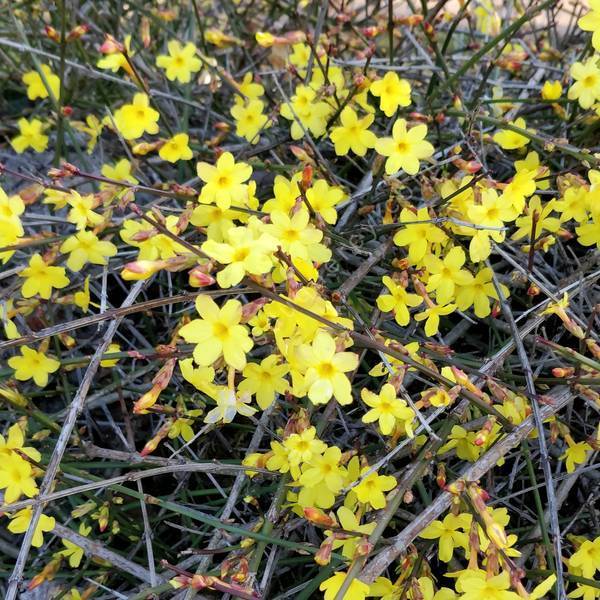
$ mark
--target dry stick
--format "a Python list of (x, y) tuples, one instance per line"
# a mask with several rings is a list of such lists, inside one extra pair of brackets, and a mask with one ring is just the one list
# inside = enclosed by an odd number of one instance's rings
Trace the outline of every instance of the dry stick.
[(0, 351), (25, 344), (30, 344), (48, 337), (68, 332), (115, 318), (121, 318), (128, 315), (172, 304), (183, 303), (193, 300), (200, 295), (206, 295), (214, 297), (232, 294), (242, 294), (248, 291), (243, 288), (232, 288), (228, 290), (206, 290), (194, 292), (163, 298), (159, 298), (135, 304), (131, 306), (124, 306), (107, 310), (103, 313), (97, 314), (49, 327), (25, 336), (0, 342)]
[[(62, 458), (70, 439), (78, 417), (82, 409), (93, 379), (99, 367), (102, 357), (111, 341), (123, 317), (118, 317), (109, 324), (97, 349), (90, 362), (71, 405), (70, 409), (59, 436), (39, 490), (39, 495), (43, 497), (49, 493), (56, 477)], [(39, 504), (33, 510), (30, 523), (24, 537), (7, 589), (5, 600), (15, 600), (27, 561), (33, 537), (43, 510), (43, 504)], [(144, 287), (145, 281), (140, 281), (135, 284), (123, 303), (123, 307), (130, 306)]]
[[(443, 492), (400, 533), (391, 540), (391, 545), (376, 555), (361, 572), (359, 576), (360, 580), (369, 583), (373, 582), (394, 560), (404, 552), (409, 544), (434, 520), (450, 507), (453, 496), (448, 492)], [(518, 445), (537, 427), (533, 416), (529, 416), (510, 433), (499, 441), (485, 454), (462, 473), (460, 479), (467, 481), (475, 481), (479, 480), (496, 465), (497, 461)], [(553, 405), (545, 405), (539, 410), (542, 420), (549, 418), (563, 408), (570, 400), (572, 396), (566, 386), (561, 386), (552, 390), (550, 394), (554, 401)]]
[[(238, 473), (230, 491), (228, 499), (220, 516), (220, 520), (225, 520), (230, 517), (237, 501), (246, 477), (245, 471), (250, 469), (244, 467), (244, 471)], [(248, 447), (247, 454), (251, 453), (256, 451), (260, 444), (264, 434), (264, 430), (275, 406), (276, 402), (275, 400), (262, 414), (257, 427), (251, 439)], [(206, 548), (209, 550), (216, 548), (222, 537), (222, 531), (216, 528)], [(199, 574), (206, 570), (210, 561), (211, 554), (203, 556), (196, 569), (196, 573)], [(196, 596), (196, 591), (189, 587), (185, 597), (188, 600)]]
[(556, 499), (556, 493), (553, 480), (550, 460), (544, 430), (543, 421), (530, 363), (523, 341), (508, 303), (489, 260), (486, 260), (487, 267), (491, 270), (494, 286), (499, 299), (502, 311), (510, 327), (515, 346), (523, 369), (526, 381), (526, 387), (533, 411), (534, 420), (538, 435), (541, 462), (545, 481), (550, 517), (551, 530), (554, 538), (555, 556), (555, 562), (557, 579), (556, 583), (557, 597), (561, 599), (566, 597), (564, 586), (562, 559), (562, 546)]
[(278, 474), (269, 470), (250, 466), (221, 463), (217, 461), (203, 463), (196, 463), (188, 462), (163, 466), (145, 470), (133, 472), (121, 476), (95, 481), (33, 498), (16, 502), (2, 507), (2, 512), (10, 512), (30, 506), (36, 507), (66, 497), (120, 484), (139, 481), (146, 478), (182, 472), (187, 473), (193, 472), (236, 475), (250, 471), (260, 473), (264, 476), (277, 476)]
[(386, 242), (381, 243), (380, 247), (364, 262), (360, 266), (340, 287), (337, 292), (341, 300), (345, 301), (351, 292), (362, 280), (369, 272), (374, 265), (382, 260), (390, 249), (392, 244), (392, 238), (389, 238)]
[[(77, 533), (62, 524), (56, 523), (53, 530), (53, 533), (75, 544), (84, 550), (87, 555), (96, 557), (108, 561), (115, 567), (134, 576), (138, 579), (147, 583), (151, 583), (151, 573), (143, 567), (106, 548), (100, 543)], [(166, 578), (160, 577), (160, 581), (165, 582)]]
[[(559, 296), (551, 291), (531, 270), (526, 269), (509, 254), (499, 245), (492, 240), (492, 244), (495, 251), (517, 270), (529, 279), (534, 284), (539, 287), (542, 292), (554, 303), (558, 303), (560, 300)], [(586, 321), (574, 312), (571, 308), (567, 307), (566, 310), (567, 314), (571, 317), (585, 330), (588, 328)], [(592, 337), (598, 341), (599, 339), (597, 335), (594, 331), (589, 331), (589, 336)]]
[[(568, 477), (562, 481), (557, 490), (556, 497), (557, 505), (560, 507), (566, 500), (572, 488), (575, 484), (580, 475), (584, 474), (584, 472), (581, 468), (568, 475)], [(533, 551), (533, 542), (525, 542), (523, 547), (521, 549), (521, 555), (516, 561), (518, 566), (523, 566)], [(539, 522), (528, 536), (529, 539), (533, 539), (538, 538), (541, 534), (541, 528)], [(547, 520), (550, 518), (549, 512), (547, 509), (544, 514), (544, 519)]]

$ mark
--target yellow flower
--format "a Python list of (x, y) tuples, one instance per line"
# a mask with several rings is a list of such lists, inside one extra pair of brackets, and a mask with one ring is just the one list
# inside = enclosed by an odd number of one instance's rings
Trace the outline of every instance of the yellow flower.
[[(118, 181), (137, 184), (138, 180), (132, 175), (132, 165), (128, 159), (123, 158), (113, 165), (109, 164), (103, 164), (101, 168), (101, 173), (104, 177)], [(100, 183), (100, 189), (112, 189), (113, 184), (104, 182)]]
[(264, 95), (264, 88), (261, 84), (253, 82), (253, 75), (251, 72), (247, 72), (244, 76), (241, 83), (238, 84), (239, 90), (244, 97), (240, 97), (237, 93), (234, 98), (234, 103), (243, 105), (247, 102), (258, 99)]
[(223, 387), (218, 390), (215, 400), (217, 406), (208, 412), (204, 419), (204, 423), (231, 423), (238, 413), (244, 416), (252, 416), (257, 410), (250, 406), (251, 397), (249, 393), (236, 394), (235, 390), (230, 389), (226, 387)]
[(568, 559), (569, 567), (581, 570), (581, 574), (586, 578), (592, 578), (595, 574), (595, 572), (600, 570), (600, 537), (596, 537), (593, 541), (587, 540), (583, 541), (576, 552)]
[(274, 198), (268, 199), (263, 205), (262, 210), (268, 213), (279, 211), (287, 214), (293, 209), (300, 195), (298, 184), (301, 174), (297, 173), (289, 180), (280, 175), (276, 175), (273, 184), (273, 190)]
[(247, 185), (243, 184), (251, 177), (252, 167), (244, 162), (236, 163), (233, 156), (230, 152), (224, 152), (213, 166), (205, 162), (198, 163), (197, 168), (198, 175), (205, 183), (199, 197), (199, 202), (206, 204), (214, 203), (221, 209), (228, 209), (234, 203), (239, 205), (241, 198), (247, 198)]
[(284, 440), (283, 445), (286, 450), (288, 463), (293, 466), (297, 466), (303, 462), (309, 463), (315, 457), (323, 453), (327, 448), (325, 444), (316, 437), (316, 428), (312, 426), (298, 433), (292, 434)]
[(0, 219), (12, 221), (12, 222), (20, 226), (20, 215), (24, 212), (25, 208), (24, 202), (19, 195), (7, 196), (3, 189), (0, 186)]
[[(337, 511), (337, 515), (340, 526), (347, 532), (360, 533), (367, 537), (372, 533), (376, 526), (374, 521), (360, 526), (360, 512), (356, 516), (347, 506), (342, 506)], [(350, 560), (354, 558), (355, 553), (360, 537), (353, 535), (348, 535), (348, 537), (341, 539), (334, 539), (333, 546), (334, 550), (341, 547), (343, 556)], [(325, 535), (331, 535), (331, 532), (326, 530)]]
[[(338, 571), (331, 577), (321, 583), (319, 589), (324, 592), (324, 600), (334, 600), (342, 586), (346, 577), (346, 573)], [(369, 593), (369, 585), (354, 577), (348, 589), (344, 595), (342, 600), (364, 600)]]
[(386, 383), (381, 389), (380, 393), (376, 394), (364, 388), (361, 391), (361, 397), (365, 404), (371, 408), (362, 418), (363, 423), (370, 423), (378, 421), (381, 432), (385, 435), (390, 435), (393, 431), (398, 421), (402, 423), (408, 436), (412, 438), (414, 435), (412, 428), (412, 422), (415, 417), (414, 411), (408, 407), (405, 401), (397, 398), (395, 389), (392, 384)]
[[(58, 552), (58, 554), (68, 559), (69, 566), (72, 568), (77, 568), (80, 564), (84, 554), (83, 548), (68, 540), (62, 538), (62, 542), (65, 547), (65, 549)], [(91, 527), (85, 525), (85, 523), (81, 523), (79, 527), (79, 534), (85, 537), (87, 537), (91, 531)]]
[[(456, 290), (455, 297), (458, 310), (464, 311), (473, 305), (475, 315), (480, 318), (486, 318), (491, 312), (490, 303), (489, 299), (499, 300), (499, 298), (492, 280), (492, 270), (486, 267), (482, 269), (465, 285), (459, 285)], [(509, 290), (504, 284), (500, 284), (505, 298), (509, 297)]]
[(24, 447), (25, 438), (23, 429), (19, 423), (14, 423), (9, 429), (7, 438), (0, 434), (0, 457), (7, 457), (19, 455), (13, 451), (17, 450), (32, 459), (33, 461), (38, 462), (41, 460), (41, 456), (38, 450), (32, 447)]
[(428, 255), (423, 259), (429, 275), (426, 288), (428, 292), (435, 291), (437, 303), (446, 304), (455, 297), (455, 292), (456, 286), (462, 285), (463, 286), (470, 284), (473, 278), (470, 272), (462, 268), (466, 259), (464, 250), (460, 246), (455, 246), (448, 251), (443, 260), (432, 254)]
[[(560, 219), (549, 216), (553, 211), (556, 200), (551, 200), (542, 205), (540, 197), (536, 195), (532, 197), (529, 201), (526, 214), (516, 219), (515, 223), (518, 228), (512, 236), (512, 239), (517, 240), (521, 239), (525, 237), (531, 238), (534, 215), (535, 217), (535, 222), (534, 239), (537, 239), (544, 230), (553, 233), (557, 232), (560, 227)], [(530, 240), (531, 244), (535, 240)]]
[(66, 276), (66, 272), (64, 267), (51, 266), (44, 262), (40, 254), (36, 253), (31, 257), (28, 267), (24, 268), (19, 274), (19, 276), (25, 278), (21, 291), (23, 297), (28, 298), (38, 294), (45, 299), (49, 299), (53, 288), (61, 289), (65, 287), (69, 284), (69, 280)]
[(276, 239), (279, 246), (293, 261), (297, 259), (314, 261), (321, 264), (330, 260), (332, 251), (321, 243), (324, 233), (309, 222), (308, 210), (302, 209), (295, 212), (291, 218), (285, 213), (275, 209), (270, 215), (271, 223), (265, 226), (265, 230)]
[(427, 134), (427, 126), (423, 123), (408, 129), (406, 119), (397, 119), (392, 129), (392, 137), (386, 137), (378, 139), (375, 145), (376, 151), (381, 155), (388, 157), (385, 164), (385, 172), (389, 175), (393, 174), (402, 169), (409, 175), (416, 175), (419, 170), (421, 160), (431, 157), (434, 151), (433, 146), (424, 139)]
[(328, 118), (332, 111), (331, 106), (324, 101), (318, 99), (316, 91), (308, 86), (300, 85), (296, 87), (295, 93), (290, 99), (290, 101), (282, 105), (280, 111), (281, 116), (288, 120), (292, 121), (291, 132), (292, 139), (297, 140), (303, 137), (306, 129), (315, 137), (319, 137), (325, 133)]
[(196, 300), (196, 308), (202, 319), (193, 320), (182, 327), (179, 332), (186, 342), (197, 344), (193, 354), (195, 362), (202, 366), (212, 365), (221, 355), (229, 366), (240, 371), (246, 366), (246, 353), (252, 349), (253, 343), (249, 336), (247, 327), (240, 324), (242, 317), (242, 307), (240, 302), (236, 300), (228, 300), (221, 309), (209, 296), (200, 295)]
[(226, 235), (226, 241), (222, 243), (209, 240), (203, 243), (202, 249), (206, 254), (220, 263), (226, 265), (217, 275), (217, 281), (220, 287), (228, 288), (238, 284), (246, 274), (258, 275), (268, 273), (273, 267), (271, 255), (276, 249), (276, 240), (266, 233), (262, 233), (258, 227), (250, 226), (242, 226), (229, 229)]
[(585, 246), (591, 246), (595, 244), (600, 248), (600, 209), (595, 208), (592, 212), (589, 219), (576, 228), (577, 238), (579, 243)]
[[(37, 70), (33, 70), (24, 74), (22, 78), (23, 83), (27, 86), (27, 95), (30, 101), (38, 98), (43, 99), (49, 97), (49, 92), (40, 74)], [(40, 67), (54, 100), (58, 100), (60, 93), (60, 78), (52, 72), (49, 66), (41, 63)]]
[(468, 549), (468, 537), (465, 531), (469, 529), (472, 520), (471, 515), (464, 513), (456, 516), (450, 512), (442, 521), (435, 520), (422, 531), (418, 536), (427, 539), (438, 539), (438, 556), (441, 561), (448, 562), (452, 559), (453, 553), (456, 548)]
[(36, 385), (40, 387), (45, 387), (48, 382), (48, 374), (53, 373), (58, 370), (60, 366), (60, 362), (26, 346), (20, 347), (21, 356), (16, 356), (8, 359), (8, 365), (15, 370), (15, 378), (21, 381), (25, 381), (33, 378)]
[[(288, 58), (290, 63), (300, 70), (304, 71), (309, 62), (312, 51), (309, 45), (302, 42), (292, 44), (291, 51)], [(316, 55), (321, 56), (318, 50)]]
[(434, 584), (432, 578), (425, 576), (417, 579), (419, 593), (422, 595), (418, 596), (415, 589), (415, 593), (409, 592), (407, 596), (411, 600), (415, 600), (419, 597), (419, 600), (456, 600), (457, 596), (451, 589), (445, 587), (441, 588), (437, 591), (434, 590)]
[[(5, 299), (0, 305), (0, 321), (4, 334), (7, 339), (15, 339), (20, 337), (18, 329), (12, 319), (16, 313), (14, 310), (12, 299)], [(0, 235), (0, 241), (3, 239)]]
[(561, 213), (560, 220), (563, 223), (572, 219), (580, 223), (586, 220), (587, 216), (586, 206), (589, 193), (587, 189), (583, 186), (572, 186), (565, 190), (562, 198), (556, 201), (554, 205), (554, 210)]
[(158, 120), (160, 115), (157, 111), (150, 107), (149, 98), (145, 93), (136, 93), (132, 103), (124, 105), (115, 112), (114, 118), (115, 124), (122, 136), (127, 140), (132, 140), (141, 137), (144, 133), (155, 134), (159, 132)]
[(510, 591), (510, 577), (508, 571), (503, 571), (498, 575), (488, 578), (485, 572), (479, 571), (467, 570), (463, 571), (457, 582), (457, 586), (462, 591), (461, 600), (480, 600), (484, 598), (487, 600), (520, 600), (522, 596)]
[[(19, 240), (25, 233), (19, 218), (8, 218), (0, 216), (0, 247), (12, 246), (18, 244)], [(5, 264), (14, 254), (15, 250), (6, 250), (0, 252), (0, 261)]]
[(24, 118), (20, 118), (17, 123), (20, 131), (20, 134), (12, 139), (11, 144), (14, 150), (20, 155), (24, 151), (31, 146), (36, 152), (42, 152), (47, 148), (49, 137), (43, 134), (44, 126), (40, 120), (34, 118), (29, 121)]
[(162, 159), (172, 163), (174, 163), (180, 160), (188, 160), (193, 157), (193, 153), (189, 145), (189, 136), (185, 133), (178, 133), (168, 140), (165, 143), (159, 150), (159, 155)]
[[(386, 498), (384, 493), (394, 488), (397, 482), (394, 476), (379, 475), (375, 472), (363, 478), (357, 486), (353, 488), (358, 500), (363, 503), (369, 503), (373, 509), (379, 510), (385, 507), (386, 503)], [(361, 476), (365, 474), (370, 468), (366, 467), (361, 470)]]
[(212, 28), (205, 31), (204, 37), (207, 42), (220, 48), (225, 48), (229, 46), (236, 45), (241, 45), (242, 43), (238, 38), (228, 35), (218, 29)]
[(214, 384), (215, 372), (212, 367), (194, 367), (192, 358), (189, 358), (179, 361), (179, 366), (184, 379), (193, 385), (197, 389), (214, 398), (217, 394), (217, 386)]
[[(131, 76), (133, 76), (133, 71), (124, 53), (116, 50), (116, 43), (112, 43), (113, 46), (109, 52), (103, 57), (98, 60), (97, 64), (98, 68), (110, 70), (115, 74), (121, 68)], [(135, 54), (135, 52), (131, 50), (131, 36), (127, 35), (125, 38), (125, 44), (124, 44), (127, 54), (130, 60)], [(113, 37), (113, 42), (117, 42), (116, 41)]]
[(491, 0), (480, 0), (479, 5), (475, 8), (476, 24), (478, 30), (485, 35), (494, 36), (499, 35), (501, 24), (501, 19), (497, 9)]
[(69, 196), (69, 192), (64, 192), (57, 190), (47, 189), (43, 191), (45, 197), (42, 204), (53, 205), (53, 210), (58, 210), (65, 207), (67, 204), (67, 200)]
[[(502, 148), (506, 150), (511, 150), (521, 148), (527, 145), (530, 141), (529, 137), (515, 131), (506, 129), (502, 129), (493, 136), (494, 141)], [(525, 130), (526, 130), (526, 125), (525, 121), (521, 116), (514, 121), (509, 122), (509, 125)]]
[(485, 227), (496, 228), (492, 229), (475, 230), (469, 246), (469, 253), (472, 262), (480, 262), (488, 258), (491, 252), (490, 238), (499, 243), (505, 239), (505, 232), (499, 229), (504, 227), (505, 222), (512, 220), (514, 214), (503, 197), (499, 197), (496, 191), (492, 189), (481, 190), (480, 204), (474, 204), (468, 207), (467, 214), (472, 223)]
[(574, 442), (568, 443), (568, 446), (564, 453), (560, 456), (560, 459), (565, 459), (566, 467), (568, 473), (573, 473), (577, 465), (585, 463), (588, 457), (588, 453), (592, 450), (592, 446), (584, 441), (583, 442), (573, 443)]
[(9, 504), (17, 501), (23, 494), (30, 498), (34, 496), (38, 493), (38, 489), (32, 475), (32, 466), (28, 461), (13, 453), (13, 454), (4, 457), (0, 466), (0, 489), (4, 489), (4, 502)]
[(324, 221), (330, 224), (335, 224), (337, 220), (337, 212), (335, 207), (342, 202), (346, 200), (347, 196), (341, 187), (337, 186), (330, 186), (324, 179), (319, 179), (313, 183), (312, 187), (307, 190), (306, 196), (312, 209), (322, 217)]
[(350, 149), (358, 156), (365, 156), (367, 149), (374, 147), (377, 139), (374, 133), (368, 130), (374, 119), (374, 115), (368, 115), (359, 119), (357, 114), (351, 107), (347, 106), (341, 111), (340, 118), (341, 125), (333, 128), (330, 134), (331, 141), (334, 143), (336, 155), (340, 156), (347, 155)]
[[(100, 365), (105, 368), (109, 368), (114, 366), (118, 363), (119, 359), (117, 358), (108, 358), (101, 361)], [(121, 346), (117, 343), (110, 343), (106, 351), (106, 354), (113, 354), (117, 353), (121, 351)]]
[(335, 503), (335, 497), (340, 491), (344, 484), (344, 470), (340, 465), (341, 451), (338, 447), (334, 446), (326, 449), (322, 455), (313, 457), (309, 462), (305, 462), (299, 480), (301, 488), (298, 497), (298, 501), (301, 506), (316, 506), (320, 508), (330, 508)]
[(314, 405), (327, 403), (333, 396), (342, 405), (350, 404), (352, 400), (351, 385), (345, 373), (354, 370), (358, 364), (358, 356), (351, 352), (336, 352), (336, 343), (333, 337), (321, 329), (316, 335), (311, 345), (303, 345), (297, 350), (301, 361), (307, 369), (305, 376), (305, 384), (308, 390), (308, 397)]
[(157, 67), (165, 69), (167, 78), (171, 81), (177, 80), (181, 83), (189, 83), (191, 79), (191, 74), (199, 71), (201, 67), (201, 60), (195, 56), (197, 51), (196, 47), (193, 43), (189, 42), (183, 46), (178, 40), (172, 40), (167, 43), (169, 55), (159, 55), (156, 60)]
[(83, 230), (87, 226), (93, 226), (98, 225), (103, 222), (103, 217), (92, 210), (96, 204), (94, 196), (90, 194), (83, 196), (73, 189), (66, 201), (71, 207), (66, 219), (71, 223), (75, 224), (78, 230)]
[[(144, 261), (148, 260), (151, 261), (158, 259), (166, 260), (182, 253), (189, 252), (186, 248), (165, 234), (156, 234), (156, 230), (152, 229), (149, 225), (133, 220), (129, 219), (123, 222), (123, 227), (120, 231), (120, 237), (125, 243), (141, 248), (137, 260)], [(168, 231), (176, 235), (180, 233), (178, 228), (179, 218), (175, 215), (169, 215), (166, 219), (164, 225)], [(150, 211), (148, 215), (153, 216)]]
[(570, 74), (575, 80), (568, 90), (568, 100), (577, 100), (582, 108), (586, 109), (591, 107), (596, 101), (600, 100), (600, 69), (598, 66), (598, 55), (594, 54), (584, 62), (575, 62), (570, 68)]
[[(11, 520), (7, 528), (10, 532), (17, 534), (26, 532), (31, 521), (33, 511), (31, 507), (28, 507), (19, 511), (11, 516)], [(43, 545), (43, 533), (53, 531), (55, 524), (55, 518), (42, 514), (36, 526), (32, 540), (32, 546), (38, 548)]]
[(414, 317), (416, 321), (426, 321), (424, 331), (427, 336), (430, 337), (436, 334), (439, 330), (440, 316), (444, 316), (450, 314), (456, 310), (456, 304), (449, 304), (444, 306), (438, 305), (432, 305), (427, 307), (424, 311), (417, 313)]
[(236, 135), (242, 137), (252, 144), (257, 144), (260, 139), (260, 132), (269, 127), (269, 120), (268, 116), (264, 114), (264, 104), (261, 100), (253, 99), (244, 104), (235, 103), (230, 112), (236, 122)]
[(267, 32), (256, 32), (255, 37), (257, 43), (261, 46), (267, 48), (272, 47), (275, 41), (275, 37), (271, 34)]
[(388, 312), (393, 311), (397, 323), (402, 326), (406, 326), (410, 320), (409, 307), (415, 307), (420, 305), (423, 301), (421, 297), (415, 294), (408, 293), (401, 284), (396, 282), (388, 276), (384, 276), (382, 280), (383, 284), (387, 287), (391, 294), (384, 294), (379, 296), (376, 301), (379, 309), (383, 312)]
[(81, 270), (85, 264), (90, 263), (92, 264), (103, 265), (109, 264), (107, 258), (116, 255), (117, 249), (115, 245), (107, 241), (102, 241), (91, 231), (83, 230), (71, 236), (64, 241), (60, 247), (60, 253), (69, 253), (69, 257), (66, 264), (69, 269), (76, 272)]
[(581, 17), (578, 21), (579, 28), (585, 31), (593, 32), (592, 37), (592, 45), (596, 50), (600, 50), (600, 0), (589, 0), (588, 4), (589, 4), (591, 10)]
[(559, 99), (562, 93), (562, 86), (560, 81), (555, 81), (547, 80), (542, 87), (541, 93), (542, 99), (550, 101), (554, 101)]
[(398, 108), (409, 106), (411, 102), (411, 87), (408, 81), (402, 79), (393, 71), (388, 71), (383, 79), (378, 80), (371, 83), (369, 90), (373, 95), (380, 98), (380, 108), (387, 117), (392, 117)]
[(280, 357), (276, 355), (271, 355), (261, 361), (260, 365), (256, 363), (248, 363), (243, 371), (244, 378), (237, 387), (239, 391), (255, 395), (259, 407), (264, 410), (271, 405), (275, 398), (276, 394), (284, 394), (289, 387), (289, 383), (284, 377), (289, 371), (289, 366), (286, 364), (278, 364)]
[(88, 154), (92, 153), (96, 146), (98, 138), (101, 135), (104, 125), (95, 115), (89, 114), (86, 118), (85, 122), (74, 121), (72, 124), (73, 128), (90, 136), (87, 147)]

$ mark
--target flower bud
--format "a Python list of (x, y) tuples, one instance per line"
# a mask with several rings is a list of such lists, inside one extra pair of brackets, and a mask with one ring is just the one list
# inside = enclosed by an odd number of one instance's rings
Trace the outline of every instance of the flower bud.
[(85, 35), (90, 30), (90, 26), (87, 24), (81, 24), (76, 26), (68, 33), (66, 38), (67, 42), (70, 42), (79, 39)]
[(303, 509), (305, 518), (311, 522), (321, 527), (327, 528), (334, 527), (339, 527), (336, 519), (317, 508), (313, 507), (306, 507)]
[(60, 43), (60, 35), (57, 30), (53, 27), (49, 25), (45, 25), (44, 28), (44, 32), (47, 37), (53, 41), (57, 43)]
[(100, 52), (104, 54), (112, 54), (118, 52), (124, 53), (126, 49), (124, 45), (116, 40), (113, 36), (109, 34), (105, 34), (105, 39), (103, 43), (100, 47)]
[(208, 274), (203, 271), (203, 267), (197, 266), (191, 270), (188, 274), (188, 281), (190, 286), (195, 288), (206, 287), (214, 284), (215, 280), (212, 276)]
[(121, 277), (126, 281), (136, 281), (146, 279), (165, 267), (165, 261), (160, 261), (140, 260), (126, 264), (121, 272)]
[(322, 543), (317, 553), (315, 554), (314, 559), (317, 564), (321, 566), (325, 566), (329, 564), (331, 557), (333, 542), (333, 537), (328, 537)]

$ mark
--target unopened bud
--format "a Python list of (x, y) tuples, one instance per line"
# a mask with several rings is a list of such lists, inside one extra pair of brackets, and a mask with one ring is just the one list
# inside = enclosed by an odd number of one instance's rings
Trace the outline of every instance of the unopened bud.
[(50, 39), (55, 42), (58, 43), (60, 42), (60, 36), (57, 30), (53, 27), (49, 25), (45, 25), (44, 30), (45, 35)]
[(304, 515), (307, 520), (321, 527), (325, 527), (329, 528), (338, 526), (336, 519), (329, 515), (328, 515), (323, 511), (315, 507), (305, 507), (304, 510)]
[(315, 554), (314, 559), (317, 564), (321, 566), (325, 566), (330, 563), (333, 543), (333, 538), (328, 536), (322, 543), (317, 553)]
[(204, 272), (202, 267), (199, 266), (192, 269), (188, 274), (188, 281), (190, 286), (196, 288), (205, 287), (215, 284), (215, 279), (211, 275)]
[(86, 24), (80, 24), (73, 28), (67, 35), (67, 42), (70, 42), (79, 39), (85, 35), (90, 30), (90, 26)]
[(150, 26), (149, 19), (145, 16), (141, 19), (140, 30), (140, 35), (144, 48), (148, 49), (151, 43)]
[(137, 260), (126, 264), (121, 272), (121, 277), (126, 281), (137, 281), (146, 279), (166, 266), (164, 261)]
[(109, 34), (105, 34), (105, 39), (103, 43), (100, 47), (100, 52), (104, 54), (112, 54), (118, 52), (124, 53), (126, 47), (121, 43), (116, 40), (113, 36)]

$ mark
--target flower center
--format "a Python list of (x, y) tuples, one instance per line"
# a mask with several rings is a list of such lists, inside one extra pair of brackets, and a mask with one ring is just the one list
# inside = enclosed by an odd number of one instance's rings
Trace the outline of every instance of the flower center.
[(250, 252), (248, 248), (244, 247), (245, 248), (240, 248), (236, 249), (233, 255), (233, 258), (234, 262), (239, 262), (245, 260), (248, 256)]
[(317, 370), (320, 376), (324, 378), (328, 378), (332, 376), (335, 372), (335, 369), (331, 363), (327, 362), (328, 363), (322, 363), (319, 365)]
[(216, 338), (220, 340), (223, 340), (228, 337), (229, 331), (228, 326), (221, 322), (217, 322), (213, 324), (213, 333)]
[(397, 152), (402, 153), (407, 153), (409, 150), (409, 146), (407, 142), (403, 141), (398, 141), (397, 144), (396, 149), (397, 147)]

